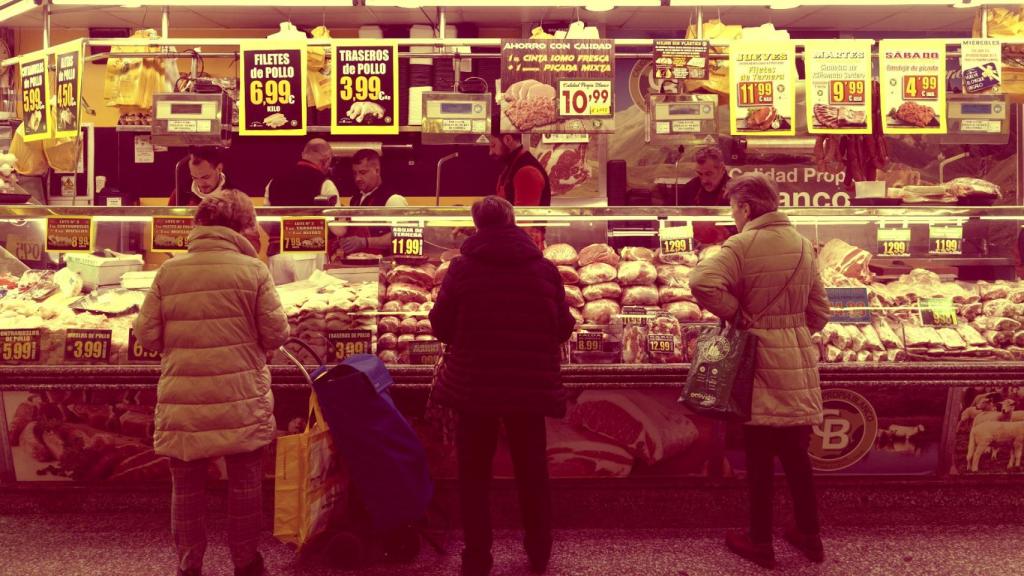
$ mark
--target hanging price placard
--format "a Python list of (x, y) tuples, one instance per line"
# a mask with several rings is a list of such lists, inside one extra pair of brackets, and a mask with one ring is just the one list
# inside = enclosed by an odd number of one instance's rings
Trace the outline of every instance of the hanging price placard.
[(733, 135), (758, 136), (795, 135), (795, 84), (797, 77), (795, 65), (795, 44), (785, 41), (773, 42), (737, 41), (729, 45), (730, 97), (730, 128)]
[(908, 228), (879, 228), (877, 234), (877, 255), (884, 257), (910, 257), (910, 252), (911, 230)]
[(90, 217), (47, 217), (46, 224), (46, 236), (45, 243), (47, 252), (92, 252), (92, 221)]
[(282, 252), (298, 253), (321, 252), (326, 252), (328, 231), (326, 218), (318, 217), (284, 217), (282, 221), (281, 248)]
[(1000, 39), (971, 39), (962, 41), (960, 58), (963, 86), (963, 92), (968, 94), (983, 93), (1000, 93), (1002, 66), (1002, 44)]
[(391, 41), (348, 39), (334, 43), (332, 48), (334, 99), (331, 128), (332, 134), (397, 134), (399, 130), (399, 83), (397, 43)]
[(157, 216), (152, 218), (152, 228), (151, 251), (162, 252), (186, 252), (188, 247), (188, 238), (195, 226), (193, 217), (163, 217)]
[(28, 142), (49, 139), (52, 135), (52, 127), (47, 110), (47, 103), (49, 102), (48, 57), (37, 53), (23, 58), (19, 64), (21, 82), (22, 116), (24, 127), (24, 140)]
[(946, 116), (946, 48), (944, 40), (882, 40), (879, 45), (879, 72), (884, 131), (890, 134), (945, 134), (948, 128)]
[(111, 330), (74, 329), (70, 329), (66, 332), (64, 356), (65, 363), (85, 362), (108, 363), (110, 358), (112, 335)]
[(924, 298), (919, 301), (919, 307), (922, 323), (926, 326), (955, 326), (957, 323), (957, 307), (951, 298)]
[(693, 225), (689, 223), (683, 226), (675, 226), (662, 228), (659, 233), (660, 247), (662, 253), (666, 255), (683, 253), (693, 251), (694, 235)]
[(530, 40), (502, 40), (501, 63), (500, 128), (502, 132), (543, 133), (606, 133), (614, 131), (615, 70), (614, 41), (602, 39), (528, 39)]
[(327, 337), (331, 344), (331, 349), (333, 353), (333, 362), (339, 362), (350, 356), (360, 354), (372, 354), (372, 332), (363, 330), (350, 330), (346, 331), (331, 331), (327, 333)]
[(240, 44), (240, 73), (239, 132), (243, 135), (277, 135), (300, 136), (306, 134), (306, 45), (275, 42), (253, 42)]
[(415, 257), (421, 257), (424, 253), (423, 230), (421, 227), (394, 227), (392, 230), (392, 251), (394, 256)]
[(131, 362), (157, 362), (161, 360), (161, 355), (159, 351), (154, 351), (144, 348), (137, 338), (135, 333), (134, 328), (129, 328), (128, 349), (128, 360)]
[(708, 57), (710, 49), (710, 42), (706, 40), (698, 40), (687, 39), (683, 40), (654, 40), (654, 51), (655, 79), (696, 80), (706, 80), (708, 76)]
[(2, 329), (0, 333), (0, 364), (13, 364), (38, 363), (40, 359), (41, 347), (41, 329)]
[(929, 226), (929, 253), (933, 255), (961, 255), (963, 248), (963, 228), (958, 226)]
[(74, 41), (55, 49), (56, 69), (56, 115), (55, 137), (60, 138), (78, 137), (81, 123), (81, 91), (83, 66), (82, 47), (82, 41)]
[(872, 43), (868, 41), (831, 41), (810, 43), (805, 47), (804, 58), (806, 72), (806, 109), (808, 132), (815, 133), (856, 134), (870, 134), (872, 130)]

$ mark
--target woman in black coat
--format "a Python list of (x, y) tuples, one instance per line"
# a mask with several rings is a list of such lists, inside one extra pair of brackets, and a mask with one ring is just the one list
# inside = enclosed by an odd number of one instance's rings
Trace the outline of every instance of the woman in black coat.
[(499, 422), (506, 427), (519, 492), (525, 531), (525, 547), (532, 571), (540, 573), (546, 569), (551, 551), (550, 492), (547, 473), (545, 416), (560, 417), (565, 413), (566, 396), (560, 377), (561, 345), (570, 338), (575, 322), (565, 301), (565, 292), (560, 275), (523, 230), (516, 226), (512, 204), (493, 195), (474, 203), (472, 214), (478, 232), (464, 242), (462, 256), (452, 261), (430, 316), (434, 334), (449, 346), (435, 386), (434, 399), (458, 412), (456, 439), (459, 468), (460, 495), (465, 542), (462, 571), (464, 576), (488, 575), (492, 566), (489, 497), (491, 466), (497, 443)]

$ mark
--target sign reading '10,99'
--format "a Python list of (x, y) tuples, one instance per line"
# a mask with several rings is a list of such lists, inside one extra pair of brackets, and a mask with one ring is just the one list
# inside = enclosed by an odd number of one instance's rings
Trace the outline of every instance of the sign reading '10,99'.
[(240, 75), (242, 82), (239, 128), (242, 135), (304, 135), (306, 131), (306, 81), (305, 76), (307, 55), (305, 45), (276, 42), (254, 42), (241, 45)]

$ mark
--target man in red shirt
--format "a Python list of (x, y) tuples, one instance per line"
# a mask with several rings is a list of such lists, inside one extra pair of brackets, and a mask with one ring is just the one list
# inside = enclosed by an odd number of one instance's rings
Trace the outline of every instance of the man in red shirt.
[[(516, 206), (551, 206), (551, 190), (548, 176), (544, 168), (534, 156), (523, 147), (521, 135), (508, 133), (489, 135), (490, 156), (503, 162), (506, 166), (498, 177), (495, 194)], [(524, 228), (539, 247), (544, 249), (544, 228)]]

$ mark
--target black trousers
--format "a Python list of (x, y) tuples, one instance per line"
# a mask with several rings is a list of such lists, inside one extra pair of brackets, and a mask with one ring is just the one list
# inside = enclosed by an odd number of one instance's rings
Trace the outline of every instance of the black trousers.
[(803, 534), (818, 534), (820, 530), (811, 464), (807, 453), (811, 431), (810, 426), (781, 427), (745, 426), (744, 431), (748, 479), (750, 490), (750, 536), (755, 543), (767, 543), (772, 541), (772, 522), (774, 466), (774, 458), (778, 456), (782, 464), (793, 500), (797, 527)]
[(458, 417), (456, 440), (459, 474), (460, 504), (467, 557), (489, 558), (492, 542), (492, 531), (489, 494), (492, 475), (492, 463), (496, 450), (500, 423), (505, 424), (517, 485), (527, 552), (543, 554), (544, 549), (551, 550), (551, 501), (546, 452), (546, 430), (544, 416), (489, 417), (462, 413)]

